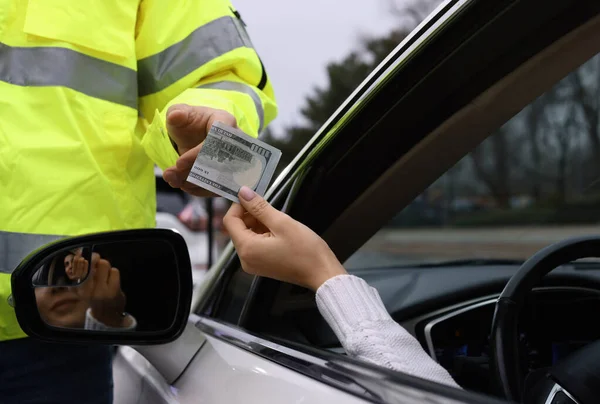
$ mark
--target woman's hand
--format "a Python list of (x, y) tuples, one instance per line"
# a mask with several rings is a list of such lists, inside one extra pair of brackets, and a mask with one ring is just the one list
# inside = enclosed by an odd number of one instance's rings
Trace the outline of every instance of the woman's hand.
[(110, 262), (102, 258), (95, 252), (92, 258), (92, 269), (91, 276), (93, 283), (93, 290), (91, 296), (90, 306), (92, 315), (95, 319), (110, 327), (123, 327), (125, 320), (124, 311), (126, 302), (126, 298), (121, 289), (120, 282), (120, 273), (118, 269), (113, 267)]
[(324, 240), (306, 226), (274, 208), (248, 187), (241, 187), (239, 194), (241, 205), (234, 204), (224, 218), (224, 224), (235, 246), (244, 270), (248, 273), (278, 280), (306, 287), (316, 291), (328, 278), (347, 273)]
[(88, 273), (89, 262), (82, 256), (83, 252), (82, 249), (78, 249), (78, 250), (72, 258), (71, 264), (67, 267), (65, 272), (70, 280), (74, 280), (76, 279), (79, 281), (87, 277)]

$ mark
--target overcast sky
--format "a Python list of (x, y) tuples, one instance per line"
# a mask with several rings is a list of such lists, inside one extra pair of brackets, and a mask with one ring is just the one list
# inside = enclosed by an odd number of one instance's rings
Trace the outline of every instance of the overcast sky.
[(378, 0), (233, 0), (234, 4), (241, 14), (247, 25), (247, 29), (266, 67), (274, 86), (279, 108), (279, 116), (271, 126), (279, 133), (283, 126), (300, 122), (299, 110), (305, 97), (315, 85), (321, 85), (326, 82), (325, 69), (327, 62), (340, 59), (356, 47), (360, 36), (364, 34), (384, 34), (392, 28), (394, 21), (387, 8), (385, 1)]

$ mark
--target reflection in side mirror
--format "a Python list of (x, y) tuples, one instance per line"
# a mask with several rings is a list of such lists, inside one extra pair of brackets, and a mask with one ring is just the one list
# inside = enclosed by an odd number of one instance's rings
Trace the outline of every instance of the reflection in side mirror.
[(13, 299), (18, 321), (28, 335), (48, 340), (138, 344), (167, 342), (177, 337), (185, 326), (190, 309), (192, 288), (191, 267), (185, 242), (179, 234), (170, 230), (157, 229), (111, 232), (60, 240), (39, 250), (22, 262), (12, 275)]
[(91, 251), (89, 247), (85, 246), (77, 246), (79, 247), (70, 248), (56, 253), (53, 257), (49, 257), (34, 274), (32, 281), (33, 286), (58, 286), (77, 285), (86, 280), (89, 273), (89, 263), (91, 259)]

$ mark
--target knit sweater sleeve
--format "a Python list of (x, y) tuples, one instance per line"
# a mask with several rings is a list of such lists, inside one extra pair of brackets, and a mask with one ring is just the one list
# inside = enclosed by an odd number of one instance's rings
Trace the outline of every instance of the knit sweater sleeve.
[(417, 340), (407, 331), (392, 319), (385, 307), (376, 289), (372, 288), (361, 278), (350, 275), (339, 275), (327, 281), (317, 290), (316, 298), (319, 311), (335, 333), (348, 355), (366, 361), (401, 372), (432, 381), (460, 388), (447, 371), (427, 354)]

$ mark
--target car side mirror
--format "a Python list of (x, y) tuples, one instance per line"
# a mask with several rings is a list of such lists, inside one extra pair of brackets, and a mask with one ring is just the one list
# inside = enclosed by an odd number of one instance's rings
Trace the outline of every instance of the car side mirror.
[(49, 244), (34, 252), (21, 262), (12, 275), (12, 290), (11, 303), (14, 307), (19, 325), (28, 336), (47, 341), (110, 344), (143, 345), (167, 343), (177, 338), (184, 330), (190, 311), (192, 292), (192, 279), (190, 259), (185, 241), (178, 233), (167, 229), (146, 229), (101, 233), (63, 239)]

